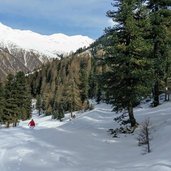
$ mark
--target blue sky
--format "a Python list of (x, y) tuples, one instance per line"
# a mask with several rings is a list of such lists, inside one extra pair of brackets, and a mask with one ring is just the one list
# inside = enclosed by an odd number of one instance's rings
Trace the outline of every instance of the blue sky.
[(4, 24), (13, 28), (31, 30), (43, 34), (48, 34), (46, 35), (57, 33), (61, 33), (69, 35), (77, 35), (79, 34), (91, 37), (91, 38), (96, 39), (101, 36), (104, 32), (105, 27), (109, 26), (111, 24), (110, 20), (106, 16), (106, 11), (112, 9), (111, 4), (112, 0), (0, 0), (0, 21)]

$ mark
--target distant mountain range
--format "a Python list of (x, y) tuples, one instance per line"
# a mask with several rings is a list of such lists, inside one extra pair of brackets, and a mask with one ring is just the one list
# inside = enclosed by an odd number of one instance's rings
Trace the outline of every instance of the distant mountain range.
[(70, 53), (70, 52), (74, 52), (80, 48), (87, 47), (94, 42), (94, 40), (86, 36), (77, 35), (73, 36), (68, 36), (60, 33), (51, 35), (43, 35), (27, 30), (23, 30), (13, 29), (0, 23), (0, 78), (4, 78), (8, 73), (14, 73), (21, 70), (25, 72), (31, 71), (37, 67), (53, 58), (60, 58), (61, 55), (66, 55)]

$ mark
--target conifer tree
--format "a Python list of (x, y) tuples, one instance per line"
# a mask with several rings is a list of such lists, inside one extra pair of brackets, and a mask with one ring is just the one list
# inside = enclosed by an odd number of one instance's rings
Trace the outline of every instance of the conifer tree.
[(96, 100), (97, 104), (101, 104), (100, 103), (102, 99), (102, 90), (100, 84), (100, 82), (97, 86), (97, 91)]
[(18, 107), (18, 119), (26, 120), (26, 119), (30, 118), (31, 108), (31, 99), (30, 90), (26, 81), (26, 78), (24, 73), (20, 71), (20, 72), (17, 73), (15, 77), (16, 97), (16, 103)]
[(62, 95), (63, 93), (63, 86), (61, 84), (61, 80), (58, 76), (57, 84), (56, 87), (57, 85), (53, 101), (53, 117), (54, 119), (58, 119), (58, 120), (62, 121), (62, 118), (64, 118), (64, 112), (63, 105), (64, 107)]
[(171, 75), (171, 27), (169, 27), (168, 32), (168, 45), (166, 51), (166, 57), (165, 72), (164, 78), (165, 94), (165, 101), (169, 101), (170, 100), (169, 96), (170, 92), (169, 82), (169, 78)]
[(38, 109), (38, 114), (40, 115), (41, 114), (42, 106), (42, 100), (41, 95), (39, 95), (37, 96), (36, 107), (37, 111)]
[(65, 87), (64, 94), (64, 101), (68, 104), (68, 108), (71, 114), (71, 118), (73, 118), (73, 111), (75, 111), (81, 109), (82, 105), (80, 97), (80, 92), (78, 86), (75, 82), (74, 78), (71, 76), (69, 79), (67, 86)]
[(64, 118), (64, 111), (62, 102), (56, 103), (58, 102), (54, 101), (53, 109), (52, 116), (53, 114), (53, 119), (57, 119), (61, 121), (62, 121), (62, 118)]
[(88, 98), (88, 91), (89, 87), (88, 82), (88, 73), (86, 69), (87, 67), (86, 68), (86, 63), (83, 61), (81, 61), (80, 66), (80, 83), (81, 81), (80, 87), (80, 91), (81, 89), (80, 94), (82, 103), (84, 103)]
[(8, 75), (7, 80), (5, 83), (4, 92), (4, 99), (3, 118), (3, 122), (6, 123), (6, 127), (9, 127), (11, 123), (14, 126), (16, 126), (20, 119), (22, 119), (24, 120), (29, 118), (30, 117), (31, 107), (31, 98), (30, 93), (27, 82), (26, 81), (25, 74), (22, 72), (18, 72), (15, 76), (11, 74)]
[(15, 78), (12, 74), (9, 74), (7, 78), (7, 81), (5, 85), (5, 100), (6, 98), (5, 102), (4, 115), (4, 121), (6, 124), (7, 129), (10, 125), (10, 124), (14, 124), (18, 122), (18, 116), (17, 118), (18, 112), (18, 107), (16, 103), (16, 93), (17, 95), (16, 91)]
[(160, 86), (160, 82), (163, 81), (167, 71), (166, 69), (167, 67), (169, 46), (170, 40), (168, 39), (169, 35), (168, 34), (168, 30), (171, 25), (171, 9), (170, 11), (171, 4), (171, 0), (149, 0), (147, 5), (150, 11), (151, 29), (150, 37), (152, 41), (152, 46), (151, 55), (153, 59), (154, 84), (153, 91), (154, 100), (153, 103), (154, 107), (159, 105)]
[(91, 71), (89, 75), (88, 82), (89, 87), (88, 92), (88, 97), (92, 99), (93, 98), (95, 98), (96, 94), (96, 85), (97, 81), (96, 83), (95, 73), (92, 68)]
[(94, 50), (92, 51), (93, 57), (91, 60), (91, 70), (89, 74), (88, 83), (89, 86), (88, 97), (92, 99), (94, 98), (97, 99), (98, 89), (99, 85), (98, 87), (99, 82), (97, 78), (97, 76), (99, 73), (97, 70), (98, 67), (96, 63), (97, 63), (97, 62)]
[(146, 10), (144, 6), (142, 1), (136, 0), (114, 0), (113, 7), (114, 5), (114, 10), (107, 12), (107, 16), (117, 23), (111, 28), (106, 29), (107, 38), (106, 47), (106, 57), (105, 59), (109, 67), (109, 71), (104, 75), (104, 79), (106, 83), (104, 86), (108, 89), (108, 93), (110, 94), (110, 101), (114, 106), (114, 110), (117, 111), (127, 110), (129, 115), (129, 119), (132, 127), (136, 127), (136, 120), (134, 116), (133, 109), (134, 105), (143, 97), (147, 94), (151, 85), (149, 81), (150, 73), (150, 62), (147, 58), (150, 46), (144, 38), (144, 34), (145, 30), (148, 26), (148, 20), (146, 14)]

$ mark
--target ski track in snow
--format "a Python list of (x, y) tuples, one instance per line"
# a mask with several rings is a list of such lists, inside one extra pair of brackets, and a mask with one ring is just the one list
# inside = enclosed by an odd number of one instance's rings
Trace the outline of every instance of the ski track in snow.
[(0, 152), (0, 168), (4, 170), (5, 167), (3, 162), (4, 156), (5, 158), (6, 149), (1, 149)]
[(135, 115), (139, 123), (149, 116), (154, 128), (153, 133), (153, 139), (151, 143), (152, 151), (150, 154), (142, 155), (142, 151), (141, 147), (138, 147), (136, 138), (137, 136), (138, 128), (133, 135), (119, 135), (120, 138), (114, 138), (106, 131), (110, 128), (113, 128), (118, 125), (113, 121), (113, 118), (119, 116), (111, 111), (111, 106), (104, 104), (97, 105), (94, 110), (85, 112), (76, 112), (76, 118), (69, 121), (69, 114), (67, 114), (63, 122), (56, 121), (51, 119), (51, 116), (44, 117), (42, 116), (38, 116), (36, 111), (33, 111), (33, 117), (37, 124), (37, 126), (33, 129), (28, 128), (28, 121), (21, 122), (17, 128), (6, 129), (2, 128), (0, 132), (0, 171), (70, 171), (171, 171), (171, 149), (169, 151), (171, 139), (170, 133), (171, 127), (171, 103), (169, 102), (154, 108), (144, 107), (135, 109)]

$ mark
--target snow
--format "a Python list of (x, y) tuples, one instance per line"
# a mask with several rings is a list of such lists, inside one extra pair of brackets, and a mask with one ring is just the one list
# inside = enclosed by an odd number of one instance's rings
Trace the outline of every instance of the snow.
[(23, 30), (13, 29), (1, 23), (0, 24), (0, 33), (1, 37), (0, 38), (0, 42), (1, 46), (6, 47), (10, 50), (10, 48), (21, 48), (27, 51), (32, 51), (37, 52), (43, 55), (45, 55), (52, 58), (56, 58), (58, 53), (59, 54), (66, 54), (71, 52), (75, 52), (78, 49), (82, 47), (86, 47), (90, 45), (90, 44), (94, 42), (94, 40), (86, 36), (79, 35), (73, 36), (68, 36), (60, 33), (51, 35), (43, 35), (33, 32), (29, 30)]
[(171, 153), (170, 146), (171, 138), (170, 134), (171, 130), (171, 102), (167, 102), (155, 108), (151, 108), (145, 105), (135, 109), (135, 115), (138, 122), (140, 123), (149, 117), (152, 124), (152, 136), (153, 138), (151, 142), (152, 152), (142, 156), (142, 148), (138, 146), (137, 139), (138, 127), (134, 134), (123, 135), (119, 135), (119, 138), (112, 138), (112, 137), (107, 130), (116, 126), (116, 124), (112, 119), (118, 115), (111, 111), (111, 105), (103, 104), (96, 105), (94, 110), (91, 111), (75, 113), (77, 118), (69, 120), (69, 114), (67, 114), (63, 122), (56, 121), (51, 119), (51, 116), (38, 116), (36, 110), (33, 111), (33, 117), (37, 124), (34, 129), (30, 129), (27, 125), (29, 121), (20, 122), (19, 126), (15, 128), (8, 128), (10, 129), (1, 128), (0, 135), (0, 171), (51, 171), (131, 171), (171, 171)]

